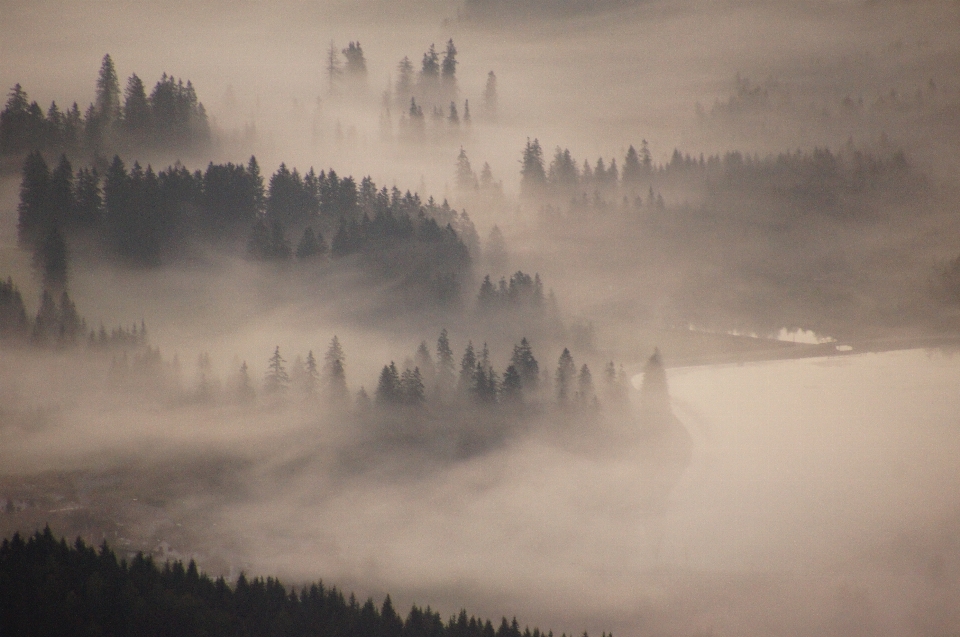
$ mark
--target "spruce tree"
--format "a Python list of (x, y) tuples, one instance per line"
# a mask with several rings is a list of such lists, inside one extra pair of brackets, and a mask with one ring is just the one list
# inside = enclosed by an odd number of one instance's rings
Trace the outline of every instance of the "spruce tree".
[(454, 374), (455, 366), (454, 355), (449, 343), (447, 329), (442, 329), (437, 342), (436, 357), (437, 355), (437, 377), (436, 382), (437, 394), (445, 399), (452, 390), (454, 386), (455, 378)]
[(467, 347), (461, 360), (461, 366), (459, 374), (458, 387), (461, 393), (467, 392), (473, 385), (473, 379), (477, 363), (476, 355), (473, 348), (472, 341), (468, 341)]
[(571, 354), (566, 347), (561, 354), (555, 376), (555, 385), (558, 403), (563, 407), (569, 402), (571, 385), (576, 374), (576, 368)]
[(537, 139), (532, 142), (528, 139), (521, 160), (521, 194), (526, 197), (532, 197), (540, 194), (546, 182), (546, 175), (544, 167), (543, 151)]
[(289, 378), (284, 365), (285, 361), (280, 354), (279, 350), (279, 346), (277, 346), (274, 353), (270, 358), (268, 362), (268, 369), (265, 376), (264, 390), (269, 394), (279, 394), (283, 392), (288, 388), (289, 382)]
[(345, 369), (345, 354), (337, 336), (333, 336), (325, 356), (324, 372), (326, 395), (332, 402), (345, 402), (349, 396), (346, 382)]
[(120, 89), (118, 77), (112, 59), (108, 53), (103, 57), (100, 71), (96, 85), (96, 113), (103, 131), (105, 132), (115, 125), (120, 119)]
[(315, 396), (318, 391), (320, 383), (320, 376), (316, 360), (313, 354), (312, 350), (310, 350), (306, 359), (305, 366), (304, 382), (303, 385), (305, 394), (309, 397)]

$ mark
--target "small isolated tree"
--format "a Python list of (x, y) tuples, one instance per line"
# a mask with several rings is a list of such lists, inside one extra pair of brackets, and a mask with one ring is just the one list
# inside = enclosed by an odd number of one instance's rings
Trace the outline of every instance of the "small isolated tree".
[(279, 394), (287, 390), (289, 383), (289, 378), (284, 365), (285, 361), (282, 357), (277, 346), (274, 353), (270, 358), (268, 362), (268, 369), (265, 376), (264, 387), (265, 392), (269, 394)]

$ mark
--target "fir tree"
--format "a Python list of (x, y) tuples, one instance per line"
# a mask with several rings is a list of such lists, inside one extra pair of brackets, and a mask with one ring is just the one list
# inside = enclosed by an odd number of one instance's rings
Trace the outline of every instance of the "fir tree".
[(436, 379), (437, 393), (442, 397), (447, 397), (454, 386), (454, 373), (455, 365), (453, 352), (449, 343), (447, 329), (442, 329), (437, 342), (436, 357), (437, 355), (437, 381)]
[(458, 387), (461, 393), (467, 392), (473, 385), (473, 379), (475, 372), (477, 361), (473, 346), (472, 341), (468, 341), (467, 347), (461, 360), (461, 366), (459, 374)]
[(576, 369), (572, 356), (566, 347), (561, 354), (555, 376), (555, 385), (558, 402), (563, 406), (568, 403), (570, 396), (570, 386), (573, 381), (576, 374)]
[(274, 353), (270, 358), (268, 362), (268, 370), (265, 376), (264, 390), (269, 394), (278, 394), (286, 391), (289, 384), (289, 378), (284, 365), (285, 361), (280, 354), (279, 350), (279, 346), (277, 346)]
[(337, 336), (333, 336), (325, 356), (324, 375), (326, 392), (328, 399), (334, 402), (344, 402), (349, 398), (349, 394), (346, 383), (345, 368), (345, 354)]
[(377, 403), (383, 405), (391, 405), (398, 404), (401, 400), (400, 378), (395, 364), (392, 360), (389, 365), (385, 365), (382, 370), (379, 378), (375, 396)]
[(308, 397), (317, 395), (320, 382), (320, 376), (316, 360), (313, 354), (312, 350), (309, 350), (305, 365), (304, 386), (304, 392)]
[(546, 175), (544, 167), (543, 151), (537, 139), (532, 142), (528, 139), (521, 160), (521, 193), (526, 197), (531, 197), (540, 194), (546, 182)]

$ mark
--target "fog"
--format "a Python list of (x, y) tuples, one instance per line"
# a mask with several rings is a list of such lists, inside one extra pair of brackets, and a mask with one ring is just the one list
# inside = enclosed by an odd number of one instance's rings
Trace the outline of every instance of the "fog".
[[(320, 579), (379, 602), (388, 592), (402, 614), (414, 602), (450, 615), (460, 610), (571, 635), (949, 634), (960, 630), (960, 445), (957, 340), (960, 323), (960, 220), (955, 175), (960, 166), (960, 4), (946, 1), (720, 2), (383, 1), (88, 3), (0, 2), (0, 85), (20, 85), (45, 113), (54, 99), (64, 113), (75, 100), (86, 127), (81, 139), (37, 142), (54, 181), (61, 152), (70, 160), (69, 215), (30, 222), (30, 145), (13, 146), (26, 124), (0, 122), (0, 421), (0, 528), (4, 537), (40, 528), (166, 559), (193, 559), (211, 575), (274, 575), (293, 586)], [(196, 93), (187, 129), (136, 129), (122, 90), (136, 72), (156, 110), (162, 73), (188, 81)], [(115, 123), (104, 114), (97, 78), (106, 53), (115, 65), (120, 91)], [(102, 198), (92, 217), (82, 220), (82, 179), (96, 166)], [(432, 83), (419, 71), (431, 44), (445, 64), (456, 59)], [(348, 48), (360, 42), (366, 71), (349, 66)], [(294, 195), (284, 195), (282, 166), (296, 171)], [(230, 172), (227, 196), (216, 200), (217, 175)], [(400, 61), (407, 56), (413, 84), (402, 90)], [(522, 367), (524, 337), (540, 367)], [(453, 358), (440, 361), (447, 336)]]

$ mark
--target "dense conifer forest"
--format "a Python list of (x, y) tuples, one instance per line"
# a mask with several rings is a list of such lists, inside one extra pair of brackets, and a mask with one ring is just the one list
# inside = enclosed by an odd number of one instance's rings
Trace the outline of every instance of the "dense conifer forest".
[(48, 527), (24, 539), (19, 533), (0, 544), (0, 633), (25, 637), (55, 635), (66, 637), (87, 635), (208, 637), (240, 635), (290, 637), (323, 635), (342, 637), (551, 637), (553, 633), (520, 628), (518, 621), (502, 618), (496, 629), (491, 621), (467, 615), (465, 609), (445, 622), (438, 612), (414, 605), (404, 619), (394, 607), (389, 594), (378, 607), (371, 598), (362, 604), (354, 597), (322, 582), (290, 587), (271, 577), (249, 579), (242, 573), (234, 583), (200, 573), (194, 561), (159, 563), (139, 552), (130, 558), (120, 557), (105, 543), (96, 550), (79, 539), (71, 545), (56, 539)]

